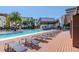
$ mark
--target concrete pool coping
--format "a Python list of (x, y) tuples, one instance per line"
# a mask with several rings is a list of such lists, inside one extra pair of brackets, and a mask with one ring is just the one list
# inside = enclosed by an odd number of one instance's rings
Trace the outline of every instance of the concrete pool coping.
[(55, 30), (46, 30), (46, 31), (34, 33), (26, 34), (18, 36), (6, 38), (0, 38), (0, 41), (9, 40), (9, 39), (13, 39), (21, 37), (21, 38), (25, 36), (29, 36), (37, 34), (40, 34), (53, 31), (57, 31)]

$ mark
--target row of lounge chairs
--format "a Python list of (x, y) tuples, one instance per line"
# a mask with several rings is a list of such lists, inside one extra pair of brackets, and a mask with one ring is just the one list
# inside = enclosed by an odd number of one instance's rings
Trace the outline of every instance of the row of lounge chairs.
[(47, 42), (48, 44), (48, 40), (51, 39), (51, 41), (53, 36), (54, 38), (56, 34), (60, 32), (61, 31), (54, 31), (56, 32), (51, 32), (38, 35), (35, 35), (30, 38), (25, 38), (19, 41), (20, 42), (14, 42), (16, 41), (5, 43), (4, 51), (5, 50), (7, 52), (24, 52), (28, 50), (28, 48), (39, 50), (37, 49), (41, 48), (39, 45), (40, 42)]
[(14, 41), (11, 42), (5, 43), (4, 51), (5, 50), (7, 52), (24, 52), (28, 49), (18, 43)]
[(35, 40), (31, 38), (26, 38), (24, 39), (20, 40), (22, 41), (16, 42), (14, 41), (6, 43), (5, 44), (4, 50), (7, 52), (23, 52), (27, 51), (27, 47), (34, 49), (33, 48), (39, 49), (36, 47), (39, 47), (38, 43), (39, 45), (39, 41)]

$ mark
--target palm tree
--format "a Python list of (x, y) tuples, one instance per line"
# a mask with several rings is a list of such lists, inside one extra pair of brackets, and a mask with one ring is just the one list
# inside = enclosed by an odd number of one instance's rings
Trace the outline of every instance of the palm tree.
[(20, 24), (21, 26), (21, 22), (22, 20), (19, 12), (12, 12), (10, 15), (10, 19), (12, 24), (13, 24), (17, 27), (18, 24), (21, 28)]
[(7, 16), (6, 21), (6, 29), (9, 30), (10, 28), (10, 18), (11, 17)]
[(31, 19), (30, 22), (32, 29), (39, 28), (40, 26), (40, 21), (36, 19)]
[(23, 21), (22, 22), (22, 28), (25, 29), (28, 27), (28, 22), (29, 21), (25, 20)]

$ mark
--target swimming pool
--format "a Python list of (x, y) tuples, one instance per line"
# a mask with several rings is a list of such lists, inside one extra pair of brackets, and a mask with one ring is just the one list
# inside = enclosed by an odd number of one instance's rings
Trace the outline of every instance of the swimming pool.
[(14, 37), (25, 35), (30, 34), (41, 32), (47, 31), (45, 30), (23, 30), (25, 31), (20, 31), (8, 33), (4, 34), (0, 34), (0, 39), (2, 39)]

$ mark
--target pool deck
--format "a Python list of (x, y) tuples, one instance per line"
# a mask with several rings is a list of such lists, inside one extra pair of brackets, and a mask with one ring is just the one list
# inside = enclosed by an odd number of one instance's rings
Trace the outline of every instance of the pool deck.
[[(78, 52), (79, 50), (79, 48), (77, 48), (73, 47), (72, 43), (72, 39), (71, 39), (69, 31), (63, 31), (61, 32), (57, 35), (55, 36), (57, 37), (53, 37), (52, 40), (48, 40), (48, 43), (42, 43), (42, 42), (39, 44), (41, 48), (39, 50), (35, 50), (33, 49), (34, 50), (30, 49), (26, 50), (29, 52)], [(4, 52), (4, 43), (10, 41), (18, 41), (22, 38), (15, 38), (17, 39), (12, 39), (8, 40), (0, 41), (0, 51), (3, 52)]]
[[(40, 43), (40, 46), (43, 47), (38, 50), (38, 51), (42, 52), (41, 51), (45, 52), (43, 51), (50, 52), (75, 52), (79, 51), (79, 48), (77, 48), (73, 47), (72, 42), (72, 40), (70, 36), (70, 32), (68, 31), (63, 32), (59, 33), (56, 37), (52, 38), (52, 40), (49, 40), (48, 43)], [(28, 50), (31, 51), (36, 51), (34, 50)]]

